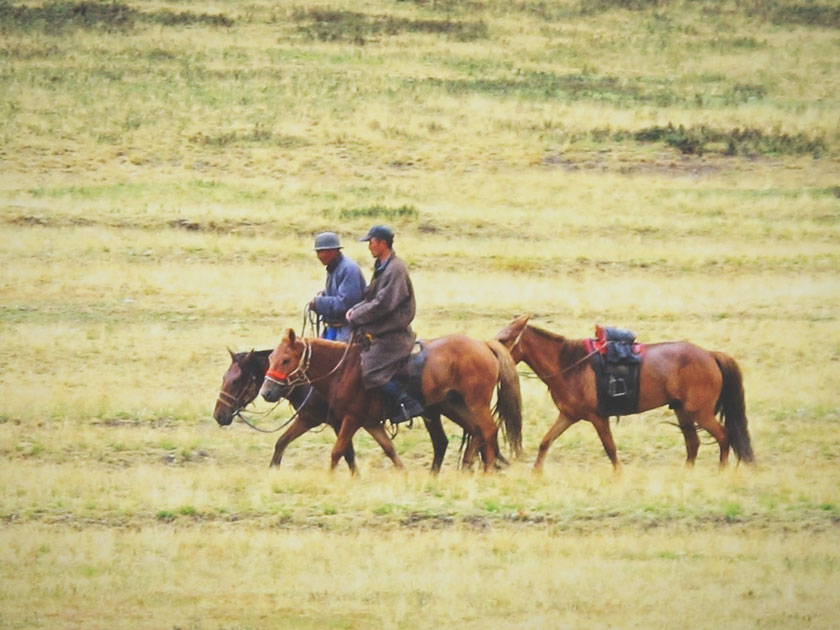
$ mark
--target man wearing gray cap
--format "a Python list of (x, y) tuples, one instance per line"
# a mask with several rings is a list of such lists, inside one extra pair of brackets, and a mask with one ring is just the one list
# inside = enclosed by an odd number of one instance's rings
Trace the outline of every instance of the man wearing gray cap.
[(364, 301), (352, 307), (346, 314), (347, 321), (360, 333), (363, 382), (366, 389), (380, 388), (386, 399), (386, 413), (393, 423), (402, 422), (422, 414), (423, 408), (417, 400), (407, 394), (394, 378), (401, 364), (410, 354), (415, 341), (415, 335), (410, 325), (415, 315), (416, 306), (413, 287), (406, 265), (395, 254), (393, 248), (394, 233), (389, 228), (381, 225), (372, 227), (366, 236), (360, 240), (369, 242), (368, 248), (375, 260), (372, 280), (365, 292)]
[(352, 332), (346, 320), (345, 316), (348, 309), (363, 299), (366, 284), (362, 271), (356, 262), (342, 253), (338, 235), (332, 232), (323, 232), (315, 236), (315, 249), (317, 257), (327, 270), (327, 274), (325, 290), (321, 292), (311, 300), (309, 307), (322, 318), (325, 324), (324, 338), (337, 341), (348, 342)]

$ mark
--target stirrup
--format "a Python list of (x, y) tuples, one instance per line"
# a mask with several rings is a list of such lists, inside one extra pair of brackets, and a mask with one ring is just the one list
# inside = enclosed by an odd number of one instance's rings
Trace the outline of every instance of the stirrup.
[(424, 409), (420, 403), (414, 399), (406, 395), (402, 400), (397, 403), (395, 412), (390, 419), (392, 424), (397, 424), (411, 420), (413, 417), (420, 416), (423, 414)]

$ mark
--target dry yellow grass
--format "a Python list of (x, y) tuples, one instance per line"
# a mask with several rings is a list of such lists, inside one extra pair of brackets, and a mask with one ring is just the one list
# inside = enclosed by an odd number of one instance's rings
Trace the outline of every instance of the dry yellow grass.
[[(840, 285), (836, 9), (816, 3), (563, 2), (390, 2), (134, 2), (87, 6), (89, 22), (30, 3), (0, 7), (0, 491), (0, 628), (474, 628), (498, 625), (514, 628), (834, 628), (840, 589), (838, 431)], [(614, 476), (593, 429), (581, 422), (554, 444), (541, 477), (530, 474), (536, 447), (557, 413), (542, 384), (522, 372), (525, 456), (495, 476), (456, 471), (458, 431), (448, 422), (450, 446), (440, 478), (428, 478), (432, 450), (423, 428), (401, 429), (395, 441), (408, 471), (397, 473), (368, 436), (355, 438), (362, 478), (326, 472), (332, 432), (311, 432), (288, 447), (281, 470), (267, 470), (275, 437), (216, 425), (209, 415), (228, 359), (226, 349), (271, 348), (284, 328), (301, 326), (301, 308), (324, 281), (310, 244), (318, 230), (338, 229), (350, 254), (369, 269), (369, 254), (357, 239), (374, 223), (389, 223), (397, 230), (397, 250), (410, 264), (420, 306), (414, 328), (425, 338), (457, 331), (487, 339), (519, 313), (531, 312), (535, 324), (572, 337), (589, 336), (595, 323), (627, 326), (645, 342), (681, 338), (733, 354), (743, 369), (756, 464), (717, 472), (716, 447), (703, 444), (695, 470), (684, 469), (684, 443), (665, 408), (613, 424), (624, 474)], [(276, 427), (290, 414), (283, 405), (262, 425)], [(112, 22), (114, 5), (132, 18), (131, 28)]]

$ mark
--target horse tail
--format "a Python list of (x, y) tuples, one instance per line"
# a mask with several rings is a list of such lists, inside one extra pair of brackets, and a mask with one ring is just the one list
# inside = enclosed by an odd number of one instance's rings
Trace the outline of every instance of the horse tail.
[(499, 375), (497, 385), (497, 401), (494, 412), (498, 417), (502, 426), (508, 443), (515, 456), (519, 457), (522, 452), (522, 406), (520, 384), (515, 362), (506, 347), (496, 339), (485, 342), (496, 357), (499, 365)]
[(730, 444), (739, 460), (748, 463), (754, 461), (745, 408), (744, 391), (742, 373), (736, 361), (730, 356), (722, 352), (713, 352), (712, 354), (723, 376), (723, 381), (720, 395), (716, 405), (715, 413), (719, 413), (726, 429), (727, 437)]

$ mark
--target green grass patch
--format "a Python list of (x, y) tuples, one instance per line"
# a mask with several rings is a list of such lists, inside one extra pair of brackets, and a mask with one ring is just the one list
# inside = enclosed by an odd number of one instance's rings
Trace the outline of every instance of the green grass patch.
[(136, 9), (122, 2), (46, 2), (40, 5), (15, 5), (3, 0), (0, 4), (0, 31), (31, 30), (41, 30), (50, 34), (58, 34), (75, 29), (115, 31), (122, 32), (133, 30), (138, 23), (155, 24), (166, 26), (191, 25), (201, 25), (231, 27), (234, 22), (231, 18), (221, 14), (193, 13), (185, 11), (178, 12), (167, 10), (148, 13)]
[(835, 3), (824, 3), (807, 0), (803, 2), (791, 2), (783, 0), (754, 0), (744, 6), (748, 15), (759, 17), (776, 25), (788, 25), (835, 29), (840, 28), (840, 7)]
[(581, 0), (579, 12), (585, 15), (591, 15), (613, 10), (646, 11), (646, 10), (664, 8), (668, 5), (674, 3), (670, 0)]
[(196, 144), (208, 147), (223, 148), (230, 146), (253, 145), (263, 145), (287, 149), (299, 148), (307, 145), (308, 141), (304, 138), (276, 133), (262, 125), (257, 124), (247, 131), (233, 131), (221, 133), (200, 132), (190, 137), (190, 142)]
[(482, 21), (467, 21), (448, 19), (433, 19), (407, 18), (391, 15), (374, 15), (353, 11), (316, 8), (296, 9), (291, 16), (298, 24), (299, 31), (312, 39), (328, 42), (348, 42), (358, 45), (365, 45), (372, 37), (395, 36), (405, 32), (439, 35), (463, 42), (487, 38), (489, 33), (488, 25)]
[(687, 127), (670, 123), (665, 126), (653, 126), (633, 132), (613, 132), (601, 130), (592, 132), (591, 137), (598, 142), (606, 136), (615, 141), (631, 139), (641, 143), (663, 143), (678, 150), (684, 154), (701, 155), (711, 153), (729, 156), (788, 155), (811, 155), (817, 158), (827, 150), (827, 144), (824, 137), (805, 133), (793, 133), (769, 132), (753, 127), (736, 128), (728, 130), (712, 128), (704, 125)]
[(393, 207), (377, 205), (358, 208), (348, 208), (337, 210), (324, 210), (323, 214), (326, 218), (344, 220), (361, 219), (378, 220), (384, 222), (396, 222), (413, 221), (419, 219), (419, 211), (414, 207), (410, 205), (404, 205)]
[(454, 96), (475, 93), (504, 99), (513, 98), (524, 100), (594, 101), (622, 106), (640, 105), (673, 106), (685, 100), (673, 88), (670, 79), (644, 78), (623, 78), (586, 72), (563, 74), (544, 71), (522, 71), (511, 77), (484, 77), (460, 79), (427, 78), (421, 82), (426, 85), (441, 89)]

